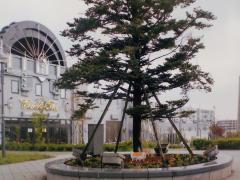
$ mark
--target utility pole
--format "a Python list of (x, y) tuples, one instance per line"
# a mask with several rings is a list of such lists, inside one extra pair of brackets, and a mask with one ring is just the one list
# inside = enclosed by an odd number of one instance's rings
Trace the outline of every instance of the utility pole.
[(0, 57), (1, 73), (1, 139), (2, 143), (1, 141), (2, 147), (2, 157), (4, 158), (6, 156), (5, 139), (5, 130), (4, 113), (4, 66), (8, 58), (4, 53), (3, 50), (3, 44), (2, 37), (0, 37)]

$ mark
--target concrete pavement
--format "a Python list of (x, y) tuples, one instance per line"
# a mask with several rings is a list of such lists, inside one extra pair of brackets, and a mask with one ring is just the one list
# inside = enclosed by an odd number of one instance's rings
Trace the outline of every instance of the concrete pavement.
[(223, 153), (229, 155), (233, 157), (233, 171), (232, 175), (228, 178), (226, 179), (229, 180), (240, 180), (240, 150), (227, 150), (225, 151), (220, 151), (220, 153)]
[[(59, 159), (71, 157), (71, 152), (42, 152), (52, 155), (57, 156), (54, 158), (47, 159), (41, 160), (31, 161), (20, 163), (5, 165), (0, 165), (0, 180), (44, 180), (45, 178), (46, 173), (44, 167), (45, 163), (56, 159)], [(234, 158), (233, 167), (233, 174), (226, 180), (240, 180), (240, 150), (228, 150), (226, 151), (220, 151), (220, 153), (223, 153), (231, 156)], [(174, 150), (170, 152), (180, 151), (178, 150)]]
[(47, 159), (41, 160), (31, 161), (13, 164), (4, 165), (0, 165), (0, 180), (41, 180), (45, 179), (46, 173), (44, 167), (45, 163), (56, 159), (60, 159), (64, 158), (71, 157), (71, 152), (44, 152), (42, 153), (49, 154), (55, 156), (54, 158)]

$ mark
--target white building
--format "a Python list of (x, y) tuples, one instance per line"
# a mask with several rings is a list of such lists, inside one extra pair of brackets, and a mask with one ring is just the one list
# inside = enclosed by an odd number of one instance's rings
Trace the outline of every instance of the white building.
[[(104, 143), (111, 142), (116, 142), (121, 122), (122, 115), (124, 107), (125, 101), (121, 100), (113, 100), (101, 124), (103, 125), (103, 131)], [(88, 135), (88, 133), (89, 125), (96, 124), (98, 123), (99, 119), (105, 108), (108, 101), (109, 100), (100, 99), (96, 99), (95, 103), (99, 108), (92, 109), (88, 110), (85, 116), (85, 117), (78, 121), (75, 121), (75, 125), (73, 131), (73, 141), (75, 144), (83, 141), (85, 144), (88, 140), (89, 133)], [(130, 118), (126, 113), (123, 125), (122, 130), (121, 140), (127, 140), (131, 138), (132, 136), (132, 118)]]
[(35, 128), (31, 120), (32, 118), (32, 113), (43, 111), (49, 117), (44, 122), (45, 127), (43, 135), (47, 142), (52, 143), (64, 143), (71, 142), (71, 98), (72, 92), (64, 89), (58, 89), (54, 84), (61, 76), (67, 68), (67, 64), (65, 54), (60, 43), (52, 32), (45, 26), (36, 22), (28, 21), (21, 21), (23, 22), (12, 23), (8, 26), (4, 27), (0, 32), (0, 59), (1, 65), (0, 96), (1, 116), (0, 120), (1, 132), (6, 135), (6, 139), (10, 141), (26, 141), (35, 142)]
[[(210, 133), (209, 126), (210, 128), (211, 124), (215, 121), (215, 113), (213, 110), (193, 109), (188, 108), (188, 110), (192, 110), (196, 112), (189, 117), (187, 118), (174, 118), (173, 120), (175, 124), (179, 130), (185, 138), (185, 139), (190, 140), (194, 138), (208, 138)], [(177, 136), (174, 129), (173, 128), (170, 123), (166, 118), (165, 120), (164, 120), (160, 122), (155, 122), (157, 127), (159, 136), (160, 136), (162, 141), (167, 141), (172, 143), (176, 143), (177, 141)], [(153, 139), (154, 141), (154, 137), (152, 132), (152, 128), (150, 123), (144, 123), (143, 128), (143, 136), (142, 134), (143, 139)]]

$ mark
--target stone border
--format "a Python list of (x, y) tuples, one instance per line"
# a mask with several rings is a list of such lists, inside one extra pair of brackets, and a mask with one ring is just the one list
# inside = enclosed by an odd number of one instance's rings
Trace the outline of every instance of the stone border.
[[(72, 179), (82, 178), (86, 179), (91, 178), (118, 179), (135, 178), (142, 178), (146, 179), (153, 178), (160, 178), (187, 177), (193, 177), (196, 175), (205, 175), (210, 178), (207, 179), (219, 179), (217, 178), (213, 178), (215, 172), (215, 177), (219, 176), (219, 177), (228, 177), (231, 173), (231, 168), (233, 160), (232, 157), (224, 155), (219, 155), (217, 159), (210, 162), (199, 164), (179, 167), (165, 168), (159, 168), (137, 169), (110, 169), (102, 168), (104, 169), (96, 168), (86, 168), (69, 166), (64, 164), (65, 161), (70, 159), (63, 159), (50, 162), (45, 165), (45, 167), (48, 176), (48, 180), (55, 179), (59, 179), (62, 175), (63, 179), (68, 177)], [(223, 174), (224, 169), (226, 173)]]

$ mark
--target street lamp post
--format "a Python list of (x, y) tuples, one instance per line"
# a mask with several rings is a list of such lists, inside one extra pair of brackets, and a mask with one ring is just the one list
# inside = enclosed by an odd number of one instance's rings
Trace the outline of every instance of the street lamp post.
[(0, 37), (0, 57), (1, 73), (1, 139), (2, 143), (1, 141), (2, 147), (2, 157), (4, 158), (6, 156), (5, 139), (5, 130), (4, 113), (4, 66), (8, 58), (4, 53), (3, 50), (3, 44), (2, 37)]

